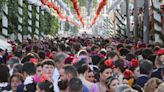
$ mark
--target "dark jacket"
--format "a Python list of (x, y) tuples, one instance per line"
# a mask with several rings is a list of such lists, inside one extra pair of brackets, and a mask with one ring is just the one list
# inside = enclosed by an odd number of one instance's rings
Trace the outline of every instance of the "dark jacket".
[(18, 86), (16, 92), (36, 92), (36, 85), (37, 84), (34, 83), (26, 85), (22, 84)]
[(155, 70), (154, 70), (152, 74), (151, 73), (151, 77), (155, 77), (161, 79), (162, 81), (161, 70), (163, 68), (159, 68)]
[(142, 75), (138, 77), (136, 81), (136, 84), (142, 87), (144, 87), (144, 85), (149, 79), (149, 77), (145, 75)]

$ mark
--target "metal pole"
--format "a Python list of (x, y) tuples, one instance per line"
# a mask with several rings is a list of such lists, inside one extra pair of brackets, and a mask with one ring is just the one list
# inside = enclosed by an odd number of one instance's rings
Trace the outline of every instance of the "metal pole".
[(135, 43), (137, 41), (137, 37), (138, 25), (138, 11), (137, 4), (137, 0), (134, 0), (134, 14), (133, 12), (134, 18), (134, 30), (133, 35), (134, 33), (134, 37)]
[(149, 43), (149, 0), (144, 0), (144, 43)]
[(130, 18), (129, 5), (129, 0), (126, 0), (126, 9), (127, 21), (127, 27), (126, 36), (129, 36), (130, 34)]

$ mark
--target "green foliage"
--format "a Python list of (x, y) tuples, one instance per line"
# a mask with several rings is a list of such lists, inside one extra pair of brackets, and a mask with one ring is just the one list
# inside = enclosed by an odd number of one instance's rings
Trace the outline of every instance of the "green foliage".
[(0, 9), (2, 9), (3, 5), (6, 1), (7, 0), (0, 0)]
[(24, 1), (23, 6), (23, 17), (22, 15), (23, 23), (23, 31), (22, 29), (23, 33), (21, 34), (26, 35), (28, 34), (28, 3)]
[(58, 26), (58, 21), (56, 17), (52, 16), (48, 13), (45, 12), (43, 16), (43, 14), (40, 14), (40, 31), (45, 33), (46, 34), (53, 35), (58, 32), (59, 24)]
[(48, 19), (49, 17), (48, 13), (44, 13), (44, 15), (42, 14), (40, 14), (40, 25), (39, 23), (40, 27), (40, 31), (46, 33), (44, 34), (48, 34), (49, 29), (50, 30), (48, 25), (49, 23)]
[(93, 6), (94, 8), (97, 7), (97, 2), (98, 4), (97, 0), (93, 0)]
[[(8, 13), (9, 11), (8, 16), (9, 26), (8, 30), (9, 29), (8, 33), (10, 34), (14, 33), (17, 34), (18, 32), (18, 17), (19, 17), (18, 13), (18, 9), (19, 5), (18, 4), (18, 0), (9, 0), (6, 2), (6, 0), (0, 0), (0, 15), (2, 15), (2, 10), (1, 12), (3, 4), (6, 3), (8, 3)], [(39, 26), (39, 31), (40, 33), (43, 32), (46, 34), (55, 35), (53, 34), (57, 33), (59, 27), (58, 23), (58, 19), (56, 17), (52, 16), (48, 13), (45, 12), (45, 15), (41, 14), (41, 10), (40, 8), (39, 18), (40, 18), (39, 22), (40, 28)], [(27, 1), (28, 0), (23, 0), (23, 16), (21, 16), (23, 21), (22, 28), (23, 28), (22, 31), (23, 31), (22, 33), (23, 35), (27, 35), (29, 34), (28, 27), (28, 5), (29, 5)], [(35, 30), (36, 26), (35, 27), (36, 15), (36, 6), (33, 5), (32, 8), (32, 31), (31, 35), (34, 35), (35, 34)], [(2, 16), (0, 16), (0, 21), (2, 18)], [(70, 1), (68, 0), (63, 0), (66, 1)], [(0, 27), (2, 30), (1, 24)], [(69, 2), (67, 3), (72, 3), (70, 2)]]
[(56, 17), (51, 16), (51, 26), (49, 34), (52, 35), (56, 34), (58, 32), (59, 24), (58, 26), (58, 21)]
[[(87, 2), (87, 0), (77, 0), (79, 1), (79, 5), (82, 6), (86, 6)], [(94, 1), (95, 0), (93, 0), (93, 1)]]
[[(8, 32), (9, 34), (13, 33), (17, 34), (15, 33), (19, 33), (17, 31), (18, 21), (18, 5), (17, 0), (9, 0), (8, 3), (8, 21), (9, 25)], [(14, 8), (13, 9), (13, 7), (14, 7)]]
[(37, 14), (36, 10), (36, 6), (32, 6), (32, 35), (31, 33), (32, 37), (33, 37), (35, 33), (35, 32), (36, 24), (35, 26), (36, 18), (36, 12)]

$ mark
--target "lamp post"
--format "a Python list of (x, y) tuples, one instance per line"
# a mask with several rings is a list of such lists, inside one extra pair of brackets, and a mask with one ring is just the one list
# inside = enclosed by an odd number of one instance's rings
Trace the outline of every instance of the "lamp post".
[(127, 28), (126, 35), (127, 36), (131, 35), (130, 34), (130, 18), (129, 5), (129, 0), (126, 0), (126, 9), (127, 21), (127, 26), (126, 30)]
[(137, 37), (138, 25), (138, 11), (137, 4), (137, 0), (134, 0), (134, 10), (133, 14), (134, 18), (134, 29), (133, 33), (135, 42), (137, 41)]
[(144, 43), (149, 43), (149, 0), (144, 0)]

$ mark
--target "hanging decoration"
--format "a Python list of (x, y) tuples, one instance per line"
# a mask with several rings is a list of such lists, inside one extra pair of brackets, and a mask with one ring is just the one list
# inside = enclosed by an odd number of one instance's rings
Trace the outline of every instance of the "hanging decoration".
[(82, 17), (80, 13), (80, 11), (79, 7), (78, 2), (77, 0), (71, 0), (73, 4), (73, 6), (77, 14), (77, 16), (81, 23), (84, 28), (84, 23)]
[(58, 8), (60, 7), (58, 7), (52, 2), (50, 2), (46, 0), (41, 0), (42, 4), (46, 5), (50, 8), (53, 8), (57, 13), (60, 19), (65, 20), (68, 22), (72, 23), (73, 25), (77, 27), (78, 25), (74, 22), (73, 22), (71, 18), (69, 18), (63, 14), (61, 10)]
[(69, 16), (73, 16), (73, 14), (71, 12), (69, 7), (67, 7), (67, 5), (62, 1), (64, 0), (55, 0), (62, 9), (66, 11), (66, 12)]
[(59, 8), (55, 5), (53, 5), (55, 4), (46, 0), (42, 0), (42, 2), (43, 4), (49, 6), (47, 7), (52, 8), (57, 12), (58, 15), (61, 19), (65, 19), (67, 17), (63, 15)]
[(96, 14), (94, 18), (90, 27), (91, 27), (95, 24), (98, 17), (99, 17), (100, 13), (103, 8), (107, 3), (107, 0), (102, 0), (100, 3), (96, 12)]
[[(67, 20), (70, 20), (70, 18), (73, 19), (74, 17), (72, 13), (71, 12), (70, 7), (67, 6), (63, 1), (64, 0), (55, 0), (62, 9), (66, 11), (66, 13), (68, 16)], [(77, 25), (79, 24), (77, 24), (78, 22), (73, 23), (73, 21), (70, 22)], [(74, 21), (75, 21), (75, 20), (74, 19)]]

